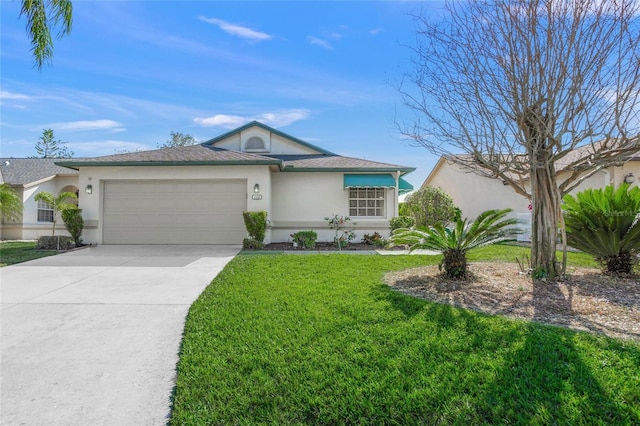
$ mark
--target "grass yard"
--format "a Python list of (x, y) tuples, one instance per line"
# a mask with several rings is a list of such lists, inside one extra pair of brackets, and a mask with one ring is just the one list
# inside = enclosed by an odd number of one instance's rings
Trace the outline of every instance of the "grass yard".
[[(383, 273), (438, 262), (438, 256), (361, 256), (335, 254), (298, 256), (284, 255), (236, 257), (193, 304), (187, 319), (179, 364), (171, 425), (257, 424), (388, 425), (438, 424), (640, 424), (640, 344), (523, 321), (515, 321), (429, 302), (397, 293), (382, 283)], [(513, 260), (514, 246), (487, 247), (470, 256), (474, 260)], [(572, 253), (569, 264), (582, 266), (589, 258)]]
[(54, 250), (35, 250), (36, 242), (26, 242), (2, 241), (0, 244), (0, 267), (21, 263), (26, 261), (54, 255), (58, 252)]

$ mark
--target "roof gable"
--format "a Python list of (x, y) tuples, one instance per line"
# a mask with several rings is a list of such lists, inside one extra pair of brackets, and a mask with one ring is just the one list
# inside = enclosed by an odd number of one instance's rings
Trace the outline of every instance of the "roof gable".
[[(276, 155), (313, 155), (317, 154), (336, 155), (336, 154), (280, 131), (257, 121), (253, 121), (238, 128), (203, 143), (203, 145), (213, 146), (230, 150), (262, 153)], [(248, 150), (246, 142), (253, 137), (257, 137), (263, 139), (265, 143), (265, 150)]]

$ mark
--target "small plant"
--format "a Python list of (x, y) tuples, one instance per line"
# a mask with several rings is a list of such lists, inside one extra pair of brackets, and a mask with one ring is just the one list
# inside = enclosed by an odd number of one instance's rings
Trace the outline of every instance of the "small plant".
[(514, 231), (513, 226), (517, 224), (517, 219), (505, 219), (506, 215), (511, 212), (511, 208), (502, 210), (488, 210), (480, 214), (473, 222), (469, 222), (465, 219), (459, 219), (449, 228), (439, 224), (425, 230), (409, 229), (398, 229), (390, 239), (390, 243), (398, 245), (407, 244), (410, 250), (423, 249), (439, 251), (444, 255), (440, 266), (444, 268), (445, 274), (448, 278), (463, 279), (467, 276), (467, 260), (466, 255), (467, 251), (481, 247), (512, 239)]
[(252, 238), (245, 238), (244, 237), (242, 246), (244, 250), (259, 250), (264, 248), (264, 246), (263, 242), (257, 240)]
[(64, 192), (58, 195), (57, 197), (50, 193), (46, 192), (38, 192), (34, 197), (34, 201), (37, 202), (42, 201), (50, 205), (53, 210), (52, 231), (52, 236), (55, 236), (55, 228), (57, 220), (58, 213), (66, 209), (73, 208), (77, 208), (76, 204), (68, 203), (67, 200), (77, 200), (77, 194), (70, 192)]
[(84, 225), (84, 221), (82, 215), (82, 210), (78, 208), (69, 208), (62, 211), (61, 214), (65, 227), (73, 239), (76, 247), (81, 247), (81, 234), (83, 230)]
[(295, 233), (290, 235), (294, 243), (298, 244), (298, 246), (304, 249), (313, 249), (315, 246), (318, 237), (316, 232), (312, 230), (306, 231), (299, 231)]
[(378, 232), (374, 232), (373, 236), (369, 234), (364, 234), (363, 239), (362, 238), (363, 243), (367, 245), (384, 246), (386, 245), (386, 241)]
[[(351, 222), (351, 218), (348, 216), (342, 216), (337, 214), (333, 214), (332, 216), (323, 218), (328, 222), (329, 228), (334, 230), (334, 242), (337, 246), (339, 250), (345, 247), (356, 237), (355, 232), (351, 229), (347, 229), (348, 225), (347, 222)], [(352, 225), (357, 225), (352, 222)]]
[(402, 215), (389, 220), (390, 226), (391, 232), (392, 232), (398, 229), (405, 228), (410, 228), (414, 226), (415, 220), (410, 216), (406, 216)]
[[(250, 249), (263, 248), (264, 246), (263, 242), (265, 237), (267, 221), (267, 211), (244, 211), (243, 216), (245, 226), (250, 237), (243, 240), (243, 248)], [(256, 242), (250, 242), (246, 240), (253, 240)]]

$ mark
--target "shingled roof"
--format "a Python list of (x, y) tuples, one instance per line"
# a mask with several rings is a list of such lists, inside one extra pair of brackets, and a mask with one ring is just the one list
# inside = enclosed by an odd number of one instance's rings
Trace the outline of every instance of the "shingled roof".
[(73, 175), (78, 175), (78, 171), (54, 164), (61, 159), (45, 158), (0, 158), (0, 183), (6, 183), (13, 186), (24, 186), (34, 182), (42, 181), (60, 175), (66, 176)]
[(406, 173), (416, 169), (397, 165), (341, 156), (333, 154), (291, 155), (270, 156), (236, 151), (213, 147), (205, 144), (126, 153), (91, 158), (58, 160), (57, 164), (75, 169), (88, 166), (119, 166), (188, 165), (277, 165), (281, 171), (400, 171)]

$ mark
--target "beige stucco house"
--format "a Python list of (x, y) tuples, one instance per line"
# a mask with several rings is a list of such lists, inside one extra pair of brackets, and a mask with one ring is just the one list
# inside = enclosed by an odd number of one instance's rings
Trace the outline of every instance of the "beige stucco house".
[[(78, 194), (79, 171), (56, 165), (54, 159), (22, 158), (1, 158), (0, 163), (0, 183), (5, 183), (11, 186), (23, 200), (23, 209), (22, 216), (15, 221), (3, 220), (0, 224), (0, 238), (15, 240), (32, 240), (44, 235), (51, 235), (52, 231), (53, 209), (45, 203), (33, 201), (35, 194), (39, 192), (48, 192), (55, 195), (65, 192), (70, 192)], [(61, 220), (56, 225), (56, 235), (68, 235)]]
[[(455, 204), (461, 209), (463, 217), (474, 218), (485, 210), (511, 208), (518, 217), (525, 222), (530, 216), (529, 208), (530, 200), (523, 196), (516, 193), (509, 185), (504, 183), (499, 179), (480, 176), (467, 170), (443, 156), (438, 161), (424, 182), (422, 187), (429, 186), (438, 187), (442, 189), (452, 197)], [(612, 166), (601, 170), (585, 180), (570, 193), (574, 194), (588, 188), (602, 188), (608, 185), (617, 186), (626, 181), (637, 186), (640, 179), (640, 150), (637, 155), (629, 158), (619, 166)], [(562, 164), (559, 164), (558, 181), (563, 182), (568, 176), (569, 171), (562, 171)], [(584, 151), (579, 149), (570, 157), (583, 155)], [(564, 162), (568, 162), (573, 158), (566, 158)]]
[(239, 244), (247, 236), (242, 216), (243, 211), (267, 211), (269, 224), (265, 242), (289, 241), (291, 232), (312, 229), (318, 232), (320, 241), (332, 241), (333, 235), (324, 218), (333, 214), (350, 216), (355, 223), (357, 238), (372, 232), (389, 233), (389, 220), (398, 213), (398, 194), (413, 188), (401, 177), (415, 168), (340, 156), (258, 122), (252, 122), (199, 145), (187, 146), (80, 159), (58, 160), (56, 164), (77, 172), (76, 185), (80, 190), (79, 204), (85, 221), (83, 242), (103, 244)]

